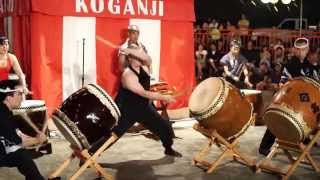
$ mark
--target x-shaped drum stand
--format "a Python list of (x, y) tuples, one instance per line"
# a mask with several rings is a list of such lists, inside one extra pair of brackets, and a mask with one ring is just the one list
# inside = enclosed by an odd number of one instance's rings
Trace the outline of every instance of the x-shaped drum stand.
[[(255, 167), (255, 163), (251, 160), (250, 160), (238, 151), (238, 150), (235, 149), (239, 142), (239, 137), (235, 138), (231, 140), (227, 140), (223, 137), (215, 130), (209, 130), (204, 128), (197, 123), (192, 127), (196, 130), (201, 133), (208, 138), (209, 142), (208, 143), (198, 154), (194, 156), (193, 160), (193, 164), (202, 168), (205, 168), (207, 173), (210, 173), (216, 169), (216, 168), (224, 158), (228, 156), (232, 156), (234, 160), (250, 167)], [(208, 155), (210, 149), (213, 144), (217, 144), (215, 145), (220, 148), (222, 152), (216, 160), (212, 162), (211, 163), (204, 160), (203, 160), (206, 155)]]
[[(293, 173), (299, 165), (303, 163), (304, 164), (310, 165), (316, 172), (320, 171), (319, 167), (315, 161), (310, 154), (310, 150), (319, 139), (320, 137), (320, 129), (318, 129), (315, 134), (307, 145), (305, 145), (302, 143), (294, 143), (285, 141), (278, 139), (276, 139), (276, 144), (266, 158), (258, 163), (257, 166), (257, 172), (264, 171), (277, 173), (281, 175), (283, 180), (287, 180)], [(278, 150), (282, 150), (290, 162), (291, 164), (287, 170), (283, 170), (277, 167), (272, 166), (269, 162), (270, 162), (273, 157), (280, 151)], [(293, 158), (292, 152), (298, 153), (299, 154), (297, 158)]]
[(79, 149), (72, 147), (70, 148), (74, 151), (73, 152), (70, 157), (65, 160), (54, 172), (49, 175), (49, 179), (54, 179), (58, 177), (62, 172), (70, 163), (74, 158), (78, 158), (80, 160), (84, 161), (84, 162), (81, 166), (69, 179), (70, 180), (74, 180), (78, 178), (88, 167), (94, 168), (99, 175), (108, 180), (112, 180), (112, 175), (111, 175), (104, 170), (96, 161), (97, 158), (109, 147), (119, 138), (114, 135), (112, 135), (96, 152), (92, 155), (89, 154), (88, 149), (79, 150)]

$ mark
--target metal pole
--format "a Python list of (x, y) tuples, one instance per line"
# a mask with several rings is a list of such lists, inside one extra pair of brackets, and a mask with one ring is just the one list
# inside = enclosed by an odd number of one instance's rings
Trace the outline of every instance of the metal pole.
[(85, 52), (85, 38), (81, 39), (83, 40), (83, 52), (82, 56), (83, 54), (82, 61), (82, 88), (84, 85), (84, 70), (85, 66), (84, 68), (85, 53), (84, 50)]
[(303, 14), (303, 0), (300, 0), (300, 28), (299, 35), (301, 38), (302, 34), (302, 28)]

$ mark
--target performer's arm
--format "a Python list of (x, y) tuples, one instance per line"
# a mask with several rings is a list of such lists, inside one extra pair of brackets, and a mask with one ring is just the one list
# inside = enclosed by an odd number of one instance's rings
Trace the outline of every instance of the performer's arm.
[(16, 56), (12, 54), (9, 54), (10, 58), (12, 61), (12, 66), (14, 71), (18, 76), (21, 83), (24, 89), (24, 91), (28, 91), (25, 93), (28, 93), (29, 92), (27, 88), (27, 86), (24, 73), (23, 72)]
[(131, 56), (140, 60), (143, 64), (143, 65), (150, 66), (151, 64), (151, 57), (141, 48), (136, 48), (134, 49), (128, 48), (121, 50), (129, 56)]
[(152, 92), (144, 89), (139, 82), (137, 76), (133, 74), (134, 73), (128, 70), (125, 70), (122, 76), (122, 85), (129, 90), (141, 96), (151, 100), (159, 100), (169, 102), (167, 103), (175, 102), (175, 99), (170, 95), (163, 95), (157, 92)]

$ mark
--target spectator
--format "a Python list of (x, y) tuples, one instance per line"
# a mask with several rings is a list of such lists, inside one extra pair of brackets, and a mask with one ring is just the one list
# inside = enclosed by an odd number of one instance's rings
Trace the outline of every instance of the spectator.
[(260, 64), (260, 63), (264, 62), (268, 64), (268, 68), (271, 69), (271, 53), (269, 51), (267, 46), (264, 46), (262, 49), (261, 53), (260, 54), (260, 59), (259, 66)]
[(274, 54), (273, 63), (272, 61), (273, 65), (274, 65), (279, 63), (284, 64), (285, 54), (284, 56), (285, 49), (283, 45), (275, 45), (274, 48)]
[(203, 45), (201, 44), (199, 44), (197, 49), (195, 53), (196, 63), (197, 76), (197, 80), (203, 80), (205, 72), (206, 66), (206, 62), (207, 54), (208, 54), (206, 50), (205, 50)]
[(238, 22), (238, 25), (240, 30), (243, 29), (248, 29), (250, 25), (250, 21), (247, 19), (245, 14), (241, 14), (241, 18)]
[(208, 49), (207, 62), (208, 76), (220, 76), (221, 74), (221, 69), (219, 59), (220, 61), (221, 56), (218, 54), (216, 46), (214, 43), (211, 43), (210, 46), (209, 51)]
[(247, 43), (247, 47), (242, 50), (242, 53), (247, 60), (248, 58), (248, 62), (252, 64), (257, 64), (259, 58), (259, 54), (257, 50), (255, 48), (254, 50), (254, 45), (252, 41), (250, 39)]

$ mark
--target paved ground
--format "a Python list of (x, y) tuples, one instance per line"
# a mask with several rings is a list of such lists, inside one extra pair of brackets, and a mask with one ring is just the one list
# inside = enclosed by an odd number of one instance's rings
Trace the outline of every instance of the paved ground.
[[(201, 169), (192, 165), (191, 161), (193, 157), (207, 141), (201, 134), (193, 130), (190, 126), (195, 122), (189, 121), (185, 121), (182, 123), (176, 123), (175, 128), (176, 135), (180, 138), (176, 139), (174, 147), (183, 154), (183, 158), (173, 158), (164, 155), (162, 147), (160, 143), (153, 140), (148, 139), (141, 135), (132, 135), (128, 134), (123, 137), (100, 157), (98, 161), (102, 164), (106, 171), (110, 172), (116, 180), (210, 180), (214, 179), (227, 180), (231, 179), (244, 180), (252, 179), (265, 180), (278, 179), (278, 176), (270, 174), (264, 173), (255, 174), (251, 169), (238, 163), (225, 161), (214, 173), (207, 174)], [(36, 160), (41, 172), (46, 176), (51, 172), (66, 158), (70, 155), (70, 150), (66, 141), (62, 139), (51, 139), (53, 146), (53, 154), (44, 156)], [(250, 127), (246, 133), (241, 138), (239, 147), (239, 151), (250, 155), (253, 160), (260, 161), (263, 157), (256, 152), (265, 129), (265, 127)], [(316, 173), (306, 166), (301, 166), (290, 179), (295, 180), (302, 180), (320, 179), (320, 173)], [(16, 168), (0, 168), (0, 180), (14, 180), (23, 179), (17, 172)], [(62, 174), (62, 179), (67, 179), (74, 171), (78, 166), (78, 161), (74, 161)], [(93, 170), (89, 169), (78, 179), (89, 180), (96, 179), (96, 175)], [(320, 146), (313, 149), (312, 154), (319, 163), (320, 161)], [(221, 153), (217, 148), (213, 148), (209, 158), (213, 160)], [(285, 167), (283, 154), (276, 157), (280, 160), (275, 164)]]

